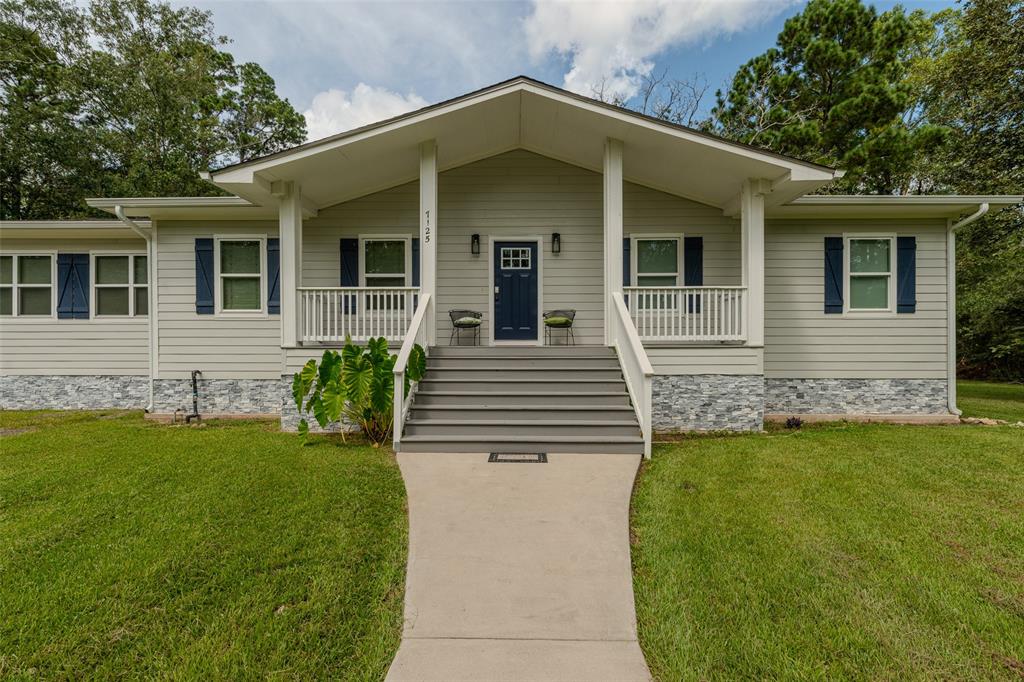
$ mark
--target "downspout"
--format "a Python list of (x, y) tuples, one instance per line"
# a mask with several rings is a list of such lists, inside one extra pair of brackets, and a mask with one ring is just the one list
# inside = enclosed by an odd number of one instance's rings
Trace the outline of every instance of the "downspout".
[(148, 314), (149, 370), (148, 403), (144, 411), (151, 413), (154, 408), (154, 389), (156, 354), (155, 332), (156, 316), (156, 284), (154, 276), (155, 269), (154, 246), (152, 235), (144, 230), (136, 223), (127, 217), (121, 205), (116, 205), (113, 210), (116, 217), (146, 242), (147, 248), (147, 274)]
[(955, 235), (956, 231), (976, 221), (988, 213), (989, 209), (989, 203), (981, 203), (977, 211), (956, 223), (952, 223), (951, 219), (947, 221), (947, 307), (947, 405), (950, 412), (958, 416), (963, 413), (957, 408), (956, 363), (956, 276)]

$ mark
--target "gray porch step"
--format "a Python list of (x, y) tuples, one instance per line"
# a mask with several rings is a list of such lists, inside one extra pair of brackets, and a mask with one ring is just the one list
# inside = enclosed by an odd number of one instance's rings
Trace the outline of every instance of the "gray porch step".
[(535, 420), (531, 422), (515, 422), (503, 419), (483, 420), (473, 420), (421, 419), (417, 417), (411, 417), (406, 422), (405, 433), (409, 435), (464, 436), (484, 436), (491, 438), (498, 436), (523, 437), (535, 437), (560, 436), (588, 440), (598, 436), (640, 436), (636, 420), (600, 420), (567, 419), (559, 420)]
[[(514, 367), (498, 368), (445, 368), (442, 372), (435, 370), (435, 374), (441, 375), (447, 381), (490, 381), (498, 383), (509, 381), (539, 381), (553, 383), (569, 381), (588, 380), (623, 381), (620, 368), (604, 369), (579, 368), (571, 365), (548, 369), (518, 368)], [(432, 376), (428, 369), (427, 377)]]
[(513, 356), (518, 357), (526, 356), (531, 358), (544, 356), (563, 357), (567, 356), (574, 357), (586, 356), (615, 357), (614, 349), (604, 346), (453, 346), (434, 346), (429, 349), (430, 356), (445, 357), (470, 357), (474, 356), (503, 357)]
[(419, 408), (444, 407), (469, 403), (485, 408), (529, 407), (544, 404), (551, 401), (563, 401), (567, 405), (579, 408), (587, 407), (624, 406), (631, 410), (629, 395), (625, 390), (600, 392), (600, 391), (579, 392), (563, 391), (471, 391), (467, 390), (433, 391), (420, 390), (416, 395), (413, 406)]
[(427, 369), (508, 370), (520, 370), (534, 369), (547, 371), (563, 369), (571, 369), (575, 371), (588, 369), (601, 370), (609, 370), (622, 373), (617, 357), (590, 356), (569, 358), (556, 356), (494, 356), (436, 357), (432, 355), (427, 360)]
[(446, 391), (465, 391), (502, 393), (513, 392), (522, 392), (543, 393), (549, 390), (563, 390), (570, 389), (576, 392), (603, 392), (618, 391), (626, 393), (622, 379), (612, 380), (588, 379), (584, 378), (551, 380), (521, 378), (517, 379), (500, 379), (496, 377), (471, 379), (451, 379), (448, 372), (434, 372), (435, 376), (443, 376), (444, 378), (425, 378), (420, 384), (420, 392)]
[(583, 406), (573, 404), (551, 405), (542, 404), (502, 405), (457, 404), (437, 406), (422, 405), (417, 401), (412, 406), (411, 417), (417, 420), (446, 420), (481, 421), (502, 420), (506, 423), (529, 423), (540, 420), (598, 420), (613, 421), (633, 418), (634, 409), (628, 404)]
[(584, 438), (557, 436), (527, 437), (521, 436), (496, 437), (461, 436), (403, 436), (400, 448), (401, 452), (446, 453), (478, 453), (505, 452), (528, 453), (532, 452), (563, 453), (642, 454), (644, 447), (643, 439), (639, 436), (633, 437), (610, 436), (595, 438)]
[(433, 347), (428, 354), (426, 378), (420, 382), (405, 425), (399, 449), (406, 452), (471, 452), (642, 453), (644, 443), (614, 349), (600, 346), (569, 347)]

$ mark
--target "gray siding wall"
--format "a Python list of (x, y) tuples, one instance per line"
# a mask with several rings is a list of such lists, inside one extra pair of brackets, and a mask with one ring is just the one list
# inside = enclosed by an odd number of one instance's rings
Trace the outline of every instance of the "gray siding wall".
[(704, 347), (693, 346), (687, 347), (672, 347), (648, 345), (645, 349), (657, 375), (760, 375), (764, 374), (763, 349), (738, 346)]
[[(149, 375), (148, 324), (146, 317), (79, 320), (58, 320), (55, 316), (51, 318), (33, 317), (0, 317), (0, 375), (112, 375), (116, 376)], [(119, 252), (145, 254), (145, 243), (140, 239), (5, 239), (0, 246), (0, 253), (58, 253)]]
[(280, 315), (198, 315), (195, 310), (195, 263), (194, 240), (200, 237), (213, 237), (217, 235), (256, 235), (277, 236), (278, 227), (275, 221), (213, 221), (206, 222), (162, 221), (157, 225), (159, 375), (159, 379), (175, 379), (188, 377), (192, 369), (202, 370), (204, 379), (276, 379), (280, 377), (282, 364), (280, 341)]
[[(938, 220), (792, 220), (768, 222), (766, 242), (765, 376), (771, 378), (894, 378), (937, 379), (946, 377), (946, 277), (945, 222)], [(915, 236), (917, 240), (916, 268), (917, 280), (917, 309), (915, 313), (873, 317), (824, 314), (824, 237), (856, 232)]]

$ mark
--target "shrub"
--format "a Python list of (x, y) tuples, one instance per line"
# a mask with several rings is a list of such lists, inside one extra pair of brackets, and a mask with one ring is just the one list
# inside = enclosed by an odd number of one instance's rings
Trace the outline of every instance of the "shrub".
[[(375, 446), (386, 442), (393, 429), (394, 368), (398, 355), (390, 355), (385, 337), (370, 339), (364, 348), (347, 340), (341, 351), (325, 350), (319, 364), (311, 358), (293, 378), (292, 394), (300, 414), (310, 414), (322, 428), (343, 419), (359, 427)], [(403, 395), (407, 395), (412, 382), (419, 381), (425, 373), (425, 352), (418, 343), (413, 349), (406, 368)], [(309, 424), (304, 416), (299, 422), (299, 433), (304, 439), (308, 436)]]

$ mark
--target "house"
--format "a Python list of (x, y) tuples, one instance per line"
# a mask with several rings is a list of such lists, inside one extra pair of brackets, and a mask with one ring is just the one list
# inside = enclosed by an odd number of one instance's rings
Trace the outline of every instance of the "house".
[[(324, 348), (383, 334), (398, 348), (417, 339), (430, 349), (431, 370), (401, 414), (395, 445), (403, 449), (648, 450), (655, 430), (760, 430), (766, 415), (883, 416), (941, 421), (956, 413), (954, 373), (954, 229), (984, 213), (1021, 203), (1021, 196), (815, 196), (842, 172), (694, 131), (519, 77), (421, 110), (210, 173), (206, 178), (229, 197), (101, 198), (88, 203), (114, 215), (110, 221), (5, 222), (0, 227), (0, 404), (4, 408), (142, 407), (161, 415), (192, 410), (192, 371), (197, 370), (199, 412), (206, 414), (280, 414), (286, 429), (298, 420), (290, 395), (291, 375)], [(452, 309), (480, 313), (479, 338), (452, 339)], [(545, 334), (543, 312), (552, 309), (574, 309), (573, 334)]]

